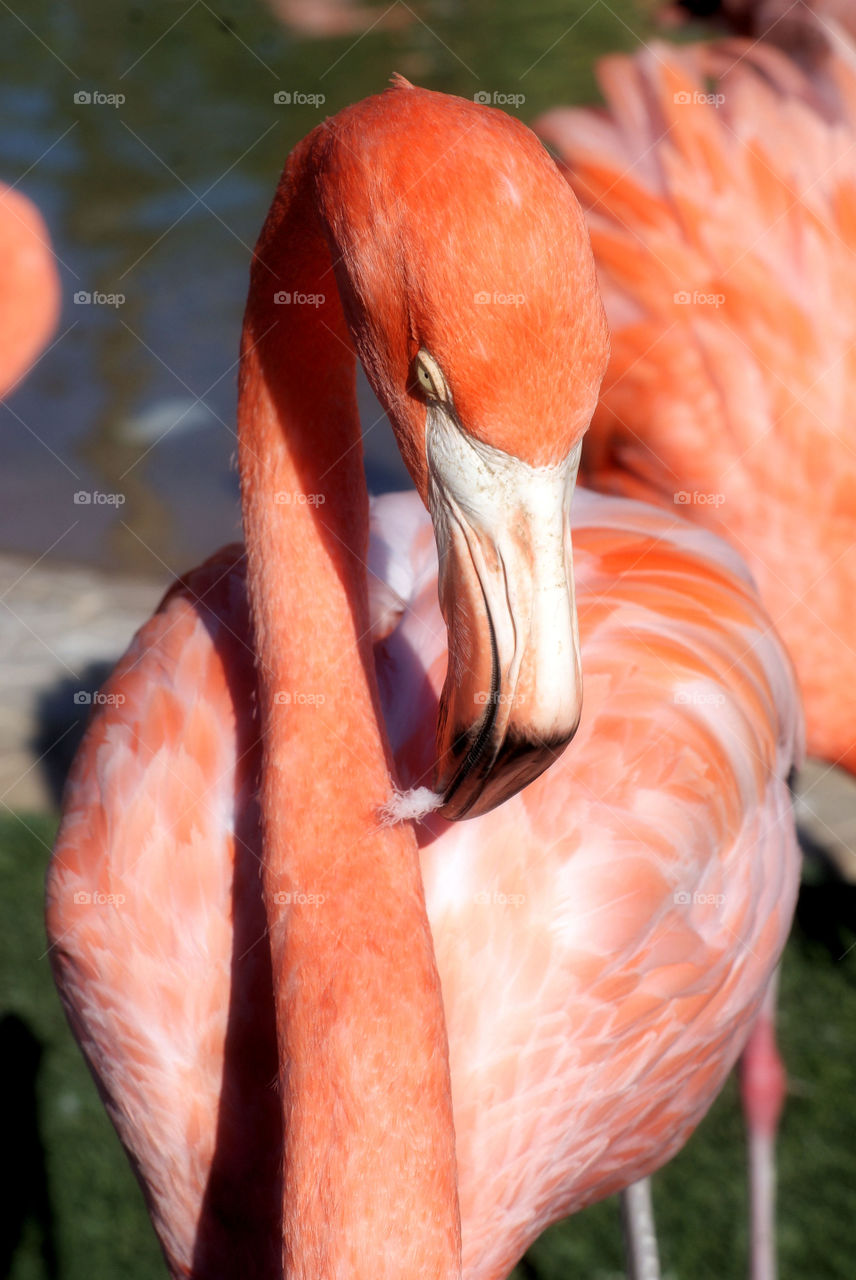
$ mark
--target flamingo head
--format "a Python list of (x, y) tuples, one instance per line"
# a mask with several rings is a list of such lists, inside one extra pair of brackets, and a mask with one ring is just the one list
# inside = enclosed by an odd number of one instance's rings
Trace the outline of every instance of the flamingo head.
[(531, 131), (498, 110), (410, 86), (400, 79), (393, 88), (340, 114), (325, 125), (322, 206), (343, 305), (355, 346), (376, 393), (389, 414), (403, 457), (432, 516), (440, 559), (439, 595), (448, 631), (449, 659), (438, 722), (434, 785), (445, 817), (458, 818), (487, 812), (539, 775), (571, 739), (580, 720), (582, 690), (568, 515), (584, 434), (593, 412), (608, 356), (608, 335), (589, 241), (578, 202)]

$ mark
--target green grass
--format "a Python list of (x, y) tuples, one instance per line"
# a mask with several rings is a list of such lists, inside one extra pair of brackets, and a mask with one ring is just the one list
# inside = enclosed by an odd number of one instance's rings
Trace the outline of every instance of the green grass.
[[(15, 1235), (15, 1220), (29, 1209), (8, 1273), (10, 1280), (50, 1280), (50, 1237), (52, 1233), (61, 1280), (152, 1280), (167, 1275), (136, 1182), (69, 1031), (52, 983), (43, 928), (43, 880), (55, 824), (50, 818), (25, 816), (0, 821), (0, 1012), (8, 1037), (9, 1014), (17, 1015), (42, 1050), (35, 1077), (2, 1054), (6, 1077), (7, 1169), (21, 1185), (17, 1213), (4, 1215), (2, 1234)], [(47, 1213), (39, 1214), (39, 1181), (47, 1180)], [(20, 1045), (28, 1036), (17, 1023), (12, 1026), (13, 1043)], [(40, 1216), (51, 1224), (47, 1231), (38, 1222)], [(10, 1089), (20, 1096), (12, 1101)]]
[[(52, 985), (42, 927), (42, 882), (54, 824), (47, 818), (23, 817), (0, 820), (0, 1058), (5, 1079), (6, 1161), (13, 1189), (5, 1194), (0, 1240), (14, 1245), (8, 1268), (0, 1253), (0, 1275), (16, 1280), (164, 1280), (166, 1273), (135, 1182), (67, 1027)], [(856, 971), (853, 894), (849, 887), (814, 884), (803, 890), (800, 917), (785, 958), (779, 1027), (791, 1081), (780, 1146), (780, 1280), (850, 1280), (856, 1268), (853, 1198), (856, 1185), (856, 1127), (853, 1122)], [(665, 1273), (674, 1280), (737, 1280), (745, 1275), (747, 1248), (742, 1131), (734, 1081), (730, 1083), (688, 1147), (655, 1181), (655, 1201)], [(544, 1234), (515, 1273), (519, 1280), (612, 1280), (622, 1274), (617, 1205), (607, 1201)]]

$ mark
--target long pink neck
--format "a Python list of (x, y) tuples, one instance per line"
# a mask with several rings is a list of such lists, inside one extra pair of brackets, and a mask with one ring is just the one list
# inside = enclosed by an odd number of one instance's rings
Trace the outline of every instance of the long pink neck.
[[(447, 1041), (441, 995), (412, 828), (378, 828), (377, 810), (389, 797), (389, 754), (382, 729), (370, 641), (365, 562), (368, 534), (368, 511), (355, 392), (355, 362), (312, 192), (315, 175), (312, 147), (304, 145), (291, 161), (258, 244), (244, 329), (239, 407), (239, 454), (264, 739), (262, 795), (264, 865), (262, 870), (274, 974), (284, 1123), (284, 1269), (290, 1279), (460, 1276), (460, 1234)], [(320, 293), (321, 306), (304, 300)]]

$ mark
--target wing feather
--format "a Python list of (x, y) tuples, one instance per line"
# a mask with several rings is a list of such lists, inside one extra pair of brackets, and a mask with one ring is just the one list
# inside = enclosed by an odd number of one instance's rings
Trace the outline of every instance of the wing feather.
[[(419, 828), (426, 890), (450, 1033), (466, 1280), (499, 1280), (546, 1224), (665, 1163), (701, 1118), (741, 1049), (786, 936), (796, 891), (797, 855), (786, 778), (800, 747), (801, 723), (790, 666), (735, 552), (711, 534), (642, 504), (580, 492), (575, 502), (573, 529), (585, 690), (583, 719), (577, 738), (541, 779), (491, 815), (452, 826), (433, 816)], [(49, 882), (49, 928), (57, 977), (72, 1023), (144, 1184), (173, 1275), (276, 1275), (279, 1255), (278, 1120), (269, 964), (258, 883), (257, 747), (242, 561), (234, 554), (216, 559), (178, 585), (135, 640), (105, 692), (117, 700), (98, 709), (75, 767)], [(372, 564), (401, 607), (375, 651), (385, 713), (404, 780), (415, 784), (431, 763), (437, 699), (444, 675), (445, 633), (436, 598), (436, 556), (428, 516), (413, 494), (380, 498), (372, 510)]]

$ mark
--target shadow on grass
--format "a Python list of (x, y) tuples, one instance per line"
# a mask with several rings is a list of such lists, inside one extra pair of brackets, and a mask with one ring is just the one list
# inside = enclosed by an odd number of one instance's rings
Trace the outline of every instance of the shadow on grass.
[(3, 1200), (3, 1215), (0, 1221), (0, 1276), (6, 1277), (11, 1271), (13, 1258), (21, 1243), (27, 1223), (31, 1221), (37, 1226), (40, 1240), (42, 1274), (49, 1280), (56, 1280), (59, 1274), (53, 1212), (48, 1185), (45, 1146), (43, 1142), (36, 1088), (43, 1055), (43, 1046), (24, 1019), (13, 1012), (0, 1016), (0, 1095), (5, 1101), (4, 1141), (6, 1161)]

